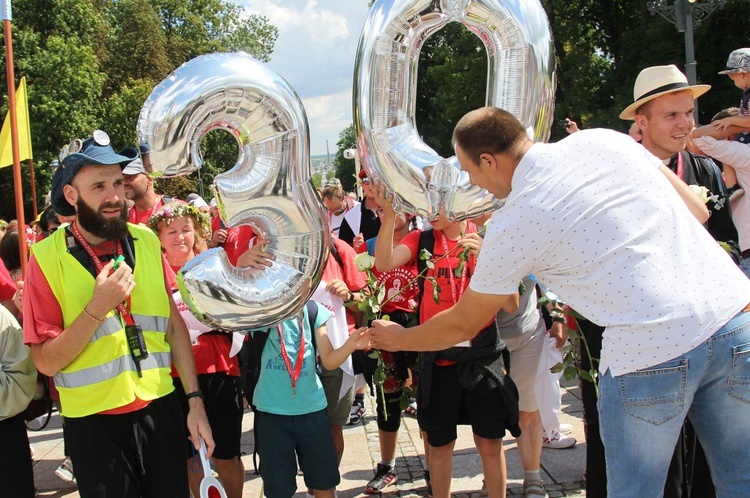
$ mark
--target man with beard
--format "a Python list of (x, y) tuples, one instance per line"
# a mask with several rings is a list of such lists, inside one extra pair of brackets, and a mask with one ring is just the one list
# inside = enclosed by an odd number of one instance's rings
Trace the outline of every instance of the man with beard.
[(134, 147), (127, 147), (118, 153), (124, 156), (122, 175), (124, 180), (125, 198), (134, 202), (128, 212), (127, 220), (132, 223), (148, 225), (148, 219), (166, 204), (174, 200), (164, 195), (155, 194), (153, 180), (143, 161), (150, 151), (147, 146), (142, 146), (140, 152)]
[(53, 178), (51, 199), (54, 210), (64, 216), (77, 214), (77, 218), (64, 230), (59, 230), (33, 247), (24, 290), (24, 333), (39, 371), (55, 378), (65, 421), (66, 439), (81, 497), (189, 497), (182, 427), (174, 422), (182, 417), (170, 375), (172, 363), (180, 374), (189, 402), (188, 427), (197, 450), (203, 436), (210, 454), (214, 445), (198, 385), (188, 332), (170, 295), (158, 238), (148, 229), (128, 223), (120, 163), (129, 159), (113, 152), (106, 133), (98, 130), (87, 141), (73, 141)]

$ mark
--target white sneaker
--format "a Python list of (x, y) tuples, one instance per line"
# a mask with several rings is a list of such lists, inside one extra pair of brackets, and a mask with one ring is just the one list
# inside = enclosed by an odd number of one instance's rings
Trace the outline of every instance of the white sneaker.
[(568, 434), (572, 433), (573, 429), (572, 424), (562, 423), (559, 425), (559, 429), (558, 429), (561, 434)]
[(552, 437), (550, 439), (545, 432), (543, 438), (543, 443), (542, 445), (544, 448), (561, 449), (569, 448), (575, 445), (577, 441), (574, 437), (561, 435), (559, 431), (553, 431)]
[(75, 477), (73, 471), (73, 467), (70, 458), (66, 457), (61, 465), (54, 472), (57, 477), (66, 482), (75, 482)]

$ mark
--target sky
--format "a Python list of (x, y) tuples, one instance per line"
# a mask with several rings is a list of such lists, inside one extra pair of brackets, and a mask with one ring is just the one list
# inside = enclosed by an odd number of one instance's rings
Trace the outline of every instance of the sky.
[(336, 151), (336, 145), (341, 131), (353, 122), (352, 109), (352, 84), (357, 45), (368, 13), (368, 0), (233, 0), (245, 8), (246, 14), (258, 14), (266, 16), (279, 32), (269, 66), (287, 80), (302, 100), (310, 127), (310, 155), (325, 154), (328, 140), (332, 161)]

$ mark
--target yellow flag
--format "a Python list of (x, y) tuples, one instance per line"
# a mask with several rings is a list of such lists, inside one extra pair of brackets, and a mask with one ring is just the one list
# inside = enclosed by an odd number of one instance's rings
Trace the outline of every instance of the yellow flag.
[[(16, 95), (16, 109), (18, 129), (19, 152), (20, 154), (19, 161), (33, 159), (28, 109), (28, 104), (25, 77), (22, 77)], [(0, 134), (0, 168), (6, 167), (13, 164), (11, 136), (10, 111), (6, 115)]]

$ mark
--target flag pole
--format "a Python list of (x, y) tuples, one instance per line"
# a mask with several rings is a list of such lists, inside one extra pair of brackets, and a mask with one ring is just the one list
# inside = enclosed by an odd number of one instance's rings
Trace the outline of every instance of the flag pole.
[(21, 264), (22, 275), (26, 274), (28, 248), (26, 241), (25, 222), (23, 206), (19, 143), (15, 93), (15, 83), (12, 38), (11, 21), (12, 17), (11, 6), (11, 0), (3, 0), (0, 5), (4, 28), (6, 56), (6, 70), (11, 128), (11, 139), (13, 159), (14, 187), (15, 194), (16, 214), (18, 223), (20, 260)]
[(30, 179), (30, 186), (32, 194), (33, 212), (34, 220), (38, 215), (38, 207), (36, 190), (35, 183), (34, 166), (33, 159), (29, 159)]

